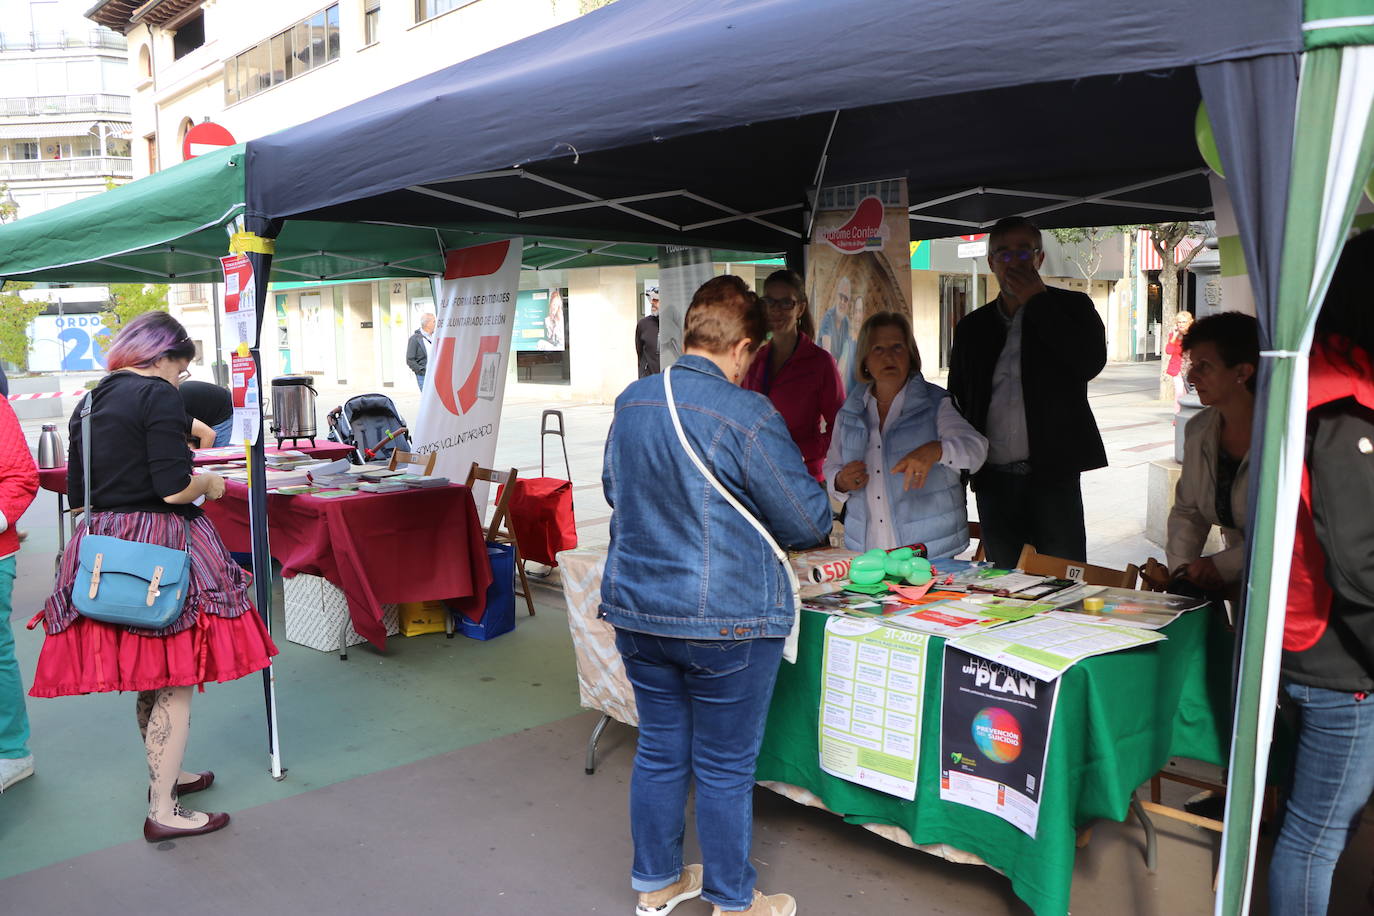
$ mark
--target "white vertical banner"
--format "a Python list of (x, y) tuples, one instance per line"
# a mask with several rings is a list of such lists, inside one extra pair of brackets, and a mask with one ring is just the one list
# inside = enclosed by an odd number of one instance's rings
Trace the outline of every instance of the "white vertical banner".
[(697, 289), (716, 274), (709, 249), (675, 246), (664, 246), (659, 248), (660, 328), (659, 332), (660, 368), (667, 369), (682, 355), (684, 348), (682, 337), (685, 313)]
[[(472, 461), (491, 468), (498, 436), (519, 279), (523, 240), (516, 238), (447, 252), (434, 339), (417, 422), (410, 432), (414, 450), (420, 454), (438, 452), (435, 473), (459, 483), (465, 481)], [(487, 485), (478, 484), (473, 493), (481, 515), (486, 516)]]

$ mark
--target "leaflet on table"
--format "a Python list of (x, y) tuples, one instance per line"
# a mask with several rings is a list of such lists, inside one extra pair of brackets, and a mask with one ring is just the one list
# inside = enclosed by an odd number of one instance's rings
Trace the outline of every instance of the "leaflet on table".
[[(1171, 623), (1183, 613), (1204, 606), (1206, 601), (1188, 597), (1156, 592), (1147, 592), (1116, 588), (1098, 588), (1089, 595), (1075, 596), (1075, 600), (1053, 612), (1050, 616), (1071, 620), (1099, 624), (1115, 624), (1152, 630), (1160, 629)], [(1102, 609), (1090, 610), (1084, 607), (1084, 599), (1090, 597), (1103, 601)]]
[(1009, 623), (991, 630), (984, 630), (956, 639), (953, 644), (967, 652), (1006, 665), (1044, 680), (1053, 680), (1082, 659), (1144, 645), (1165, 639), (1163, 635), (1153, 631), (1107, 624), (1084, 623), (1040, 615), (1025, 620)]
[(223, 343), (226, 350), (234, 350), (242, 343), (251, 348), (257, 347), (258, 324), (257, 320), (255, 280), (251, 263), (246, 255), (238, 254), (220, 258), (225, 280), (224, 312), (222, 322)]
[(827, 621), (820, 709), (819, 748), (821, 769), (832, 775), (909, 800), (915, 796), (928, 641), (927, 635), (883, 627), (876, 621), (834, 617)]
[(1058, 682), (1041, 680), (960, 650), (955, 643), (947, 643), (944, 652), (940, 751), (941, 771), (940, 798), (944, 801), (966, 805), (998, 816), (1034, 838), (1036, 834), (1046, 758), (1052, 734)]
[(942, 637), (953, 638), (972, 632), (981, 627), (1005, 623), (1003, 619), (985, 613), (976, 605), (963, 601), (955, 600), (938, 602), (898, 611), (884, 618), (884, 622), (893, 626)]
[(255, 361), (251, 355), (236, 355), (231, 356), (231, 391), (233, 407), (233, 421), (230, 443), (237, 445), (252, 444), (257, 442), (261, 427), (261, 413), (260, 388)]

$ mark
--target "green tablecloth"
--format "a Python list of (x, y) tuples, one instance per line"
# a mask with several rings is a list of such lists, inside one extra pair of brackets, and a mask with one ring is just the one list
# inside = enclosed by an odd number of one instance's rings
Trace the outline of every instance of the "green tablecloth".
[(1225, 632), (1216, 615), (1205, 609), (1183, 615), (1163, 631), (1169, 639), (1149, 646), (1089, 659), (1068, 670), (1061, 678), (1054, 730), (1047, 758), (1037, 835), (1034, 839), (994, 815), (939, 799), (940, 694), (944, 640), (931, 638), (916, 799), (910, 802), (828, 775), (819, 769), (818, 718), (825, 614), (803, 612), (798, 663), (781, 667), (756, 774), (758, 779), (790, 783), (810, 790), (830, 809), (854, 823), (888, 823), (906, 830), (917, 844), (944, 843), (976, 855), (1008, 876), (1014, 892), (1040, 916), (1068, 913), (1077, 828), (1099, 818), (1125, 819), (1133, 791), (1177, 754), (1218, 764), (1225, 762), (1225, 723), (1215, 711), (1226, 709), (1230, 654), (1223, 647)]

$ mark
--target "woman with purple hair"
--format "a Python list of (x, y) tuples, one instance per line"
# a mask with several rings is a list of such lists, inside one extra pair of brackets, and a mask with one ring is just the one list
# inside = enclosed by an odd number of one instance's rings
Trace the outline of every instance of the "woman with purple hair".
[[(109, 373), (90, 394), (90, 494), (84, 486), (81, 406), (69, 421), (68, 492), (73, 507), (89, 506), (67, 546), (54, 590), (40, 614), (46, 634), (30, 695), (52, 697), (114, 691), (137, 691), (136, 714), (147, 754), (149, 785), (144, 837), (150, 842), (214, 832), (229, 823), (229, 814), (187, 810), (178, 798), (210, 787), (215, 774), (183, 771), (193, 687), (209, 682), (227, 682), (264, 668), (277, 650), (247, 595), (247, 576), (230, 558), (218, 534), (197, 504), (224, 495), (224, 480), (214, 473), (194, 474), (187, 438), (191, 425), (177, 389), (196, 350), (181, 324), (163, 311), (139, 315), (120, 330), (107, 354)], [(80, 543), (87, 533), (190, 550), (191, 578), (181, 616), (164, 629), (153, 631), (105, 623), (80, 615), (72, 601)]]

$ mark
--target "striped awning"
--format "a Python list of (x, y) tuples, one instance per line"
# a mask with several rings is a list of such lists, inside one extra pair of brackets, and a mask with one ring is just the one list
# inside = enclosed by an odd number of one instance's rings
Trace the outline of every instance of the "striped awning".
[(39, 139), (82, 136), (90, 133), (98, 122), (87, 121), (83, 122), (51, 122), (24, 124), (0, 124), (0, 139)]
[[(1162, 261), (1151, 240), (1149, 229), (1140, 229), (1137, 233), (1137, 244), (1139, 269), (1143, 271), (1162, 270)], [(1174, 263), (1181, 263), (1193, 249), (1202, 243), (1200, 239), (1184, 238), (1174, 250)]]

